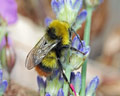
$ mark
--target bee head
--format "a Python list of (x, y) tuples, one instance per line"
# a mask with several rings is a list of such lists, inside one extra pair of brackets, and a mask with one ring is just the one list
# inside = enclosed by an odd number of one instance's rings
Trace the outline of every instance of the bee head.
[(50, 29), (48, 26), (47, 31), (47, 33), (50, 38), (53, 39), (58, 39), (58, 37), (55, 33), (55, 28), (51, 27)]
[[(55, 39), (59, 37), (63, 37), (63, 36), (68, 34), (69, 24), (68, 23), (57, 20), (53, 20), (48, 27), (48, 30), (47, 31), (52, 38), (56, 38)], [(50, 35), (50, 34), (51, 34), (52, 35)]]

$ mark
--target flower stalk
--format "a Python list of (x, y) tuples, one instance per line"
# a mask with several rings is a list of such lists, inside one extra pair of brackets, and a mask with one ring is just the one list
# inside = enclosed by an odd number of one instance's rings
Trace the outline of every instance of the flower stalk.
[(5, 32), (5, 26), (0, 26), (0, 41), (1, 43), (3, 36), (4, 38)]
[[(86, 46), (89, 45), (90, 37), (91, 24), (91, 20), (93, 8), (91, 7), (87, 7), (86, 11), (87, 9), (87, 16), (85, 28), (84, 37), (84, 41), (86, 42)], [(82, 78), (82, 83), (81, 94), (80, 92), (81, 96), (85, 96), (86, 80), (86, 76), (87, 66), (87, 59), (86, 59), (82, 67), (82, 72), (81, 70)]]

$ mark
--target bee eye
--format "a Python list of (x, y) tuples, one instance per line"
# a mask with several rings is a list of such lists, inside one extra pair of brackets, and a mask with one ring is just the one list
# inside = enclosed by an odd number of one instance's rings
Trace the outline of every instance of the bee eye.
[(45, 41), (44, 44), (45, 45), (48, 43)]
[(58, 38), (55, 33), (55, 31), (56, 33), (55, 28), (49, 28), (48, 27), (47, 32), (51, 39), (57, 39)]
[(72, 35), (72, 28), (70, 28), (68, 29), (69, 33), (70, 38)]

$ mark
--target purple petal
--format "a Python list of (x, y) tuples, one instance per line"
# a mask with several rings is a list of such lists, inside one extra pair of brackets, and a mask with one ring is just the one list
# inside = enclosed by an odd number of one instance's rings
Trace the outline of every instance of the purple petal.
[(49, 92), (48, 94), (47, 92), (45, 96), (50, 96)]
[(3, 77), (2, 79), (3, 76), (3, 73), (1, 69), (0, 72), (0, 85), (2, 82)]
[(60, 5), (64, 5), (64, 0), (58, 0), (58, 2)]
[[(81, 41), (82, 43), (83, 44), (79, 43), (78, 47), (78, 51), (79, 49), (82, 53), (83, 52), (85, 48), (85, 41), (83, 40)], [(83, 46), (82, 47), (82, 45), (83, 45)]]
[(85, 55), (89, 53), (90, 53), (90, 48), (91, 47), (87, 46), (85, 52), (84, 51)]
[(57, 96), (64, 96), (64, 93), (62, 88), (60, 88), (58, 92)]
[(74, 30), (78, 30), (81, 26), (81, 25), (86, 19), (87, 15), (87, 11), (86, 10), (82, 10), (82, 11), (77, 17), (75, 21), (72, 26)]
[(4, 36), (0, 44), (0, 52), (5, 45), (6, 45), (6, 41), (5, 36)]
[(74, 86), (77, 94), (78, 92), (79, 94), (81, 87), (81, 76), (80, 72), (77, 72), (76, 76), (75, 74), (75, 81)]
[(51, 24), (52, 19), (48, 17), (46, 18), (45, 19), (45, 25), (48, 26), (49, 26), (50, 22)]
[(87, 11), (86, 10), (82, 10), (82, 12), (77, 16), (76, 23), (82, 24), (86, 19), (87, 15)]
[(60, 81), (63, 86), (64, 80), (64, 79), (62, 75), (60, 75), (59, 78), (59, 83)]
[(69, 0), (69, 4), (71, 7), (72, 8), (73, 7), (72, 0)]
[(93, 96), (94, 92), (95, 94), (96, 89), (98, 86), (99, 82), (99, 78), (97, 76), (94, 78), (93, 79), (89, 84), (86, 90), (86, 96)]
[(37, 76), (37, 81), (39, 90), (41, 88), (45, 88), (46, 85), (44, 80), (42, 80), (44, 79), (39, 76)]
[(56, 69), (52, 71), (54, 72), (53, 73), (54, 77), (55, 77), (61, 72), (57, 69)]
[(61, 72), (57, 69), (55, 69), (54, 71), (53, 69), (53, 74), (49, 77), (47, 77), (51, 80), (55, 78), (59, 75), (61, 75), (59, 73)]
[(73, 9), (78, 9), (78, 11), (82, 8), (82, 4), (83, 0), (76, 0), (74, 4), (73, 5)]
[(76, 73), (72, 72), (71, 71), (70, 81), (74, 86), (75, 80), (75, 74)]
[(79, 47), (80, 42), (77, 36), (75, 36), (72, 42), (72, 47), (76, 48), (77, 50)]
[(59, 4), (56, 0), (52, 0), (51, 3), (52, 8), (55, 13), (57, 13), (59, 10), (60, 5)]
[(8, 85), (8, 84), (7, 80), (3, 80), (2, 84), (1, 88), (2, 86), (3, 92), (5, 92)]
[(16, 0), (0, 0), (0, 15), (6, 20), (8, 24), (12, 24), (16, 22), (17, 20), (17, 5), (15, 1)]

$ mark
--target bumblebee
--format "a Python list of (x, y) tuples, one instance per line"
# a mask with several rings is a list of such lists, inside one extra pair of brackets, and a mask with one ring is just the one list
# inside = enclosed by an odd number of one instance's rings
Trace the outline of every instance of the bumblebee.
[[(66, 22), (65, 22), (57, 20), (53, 20), (48, 27), (46, 31), (46, 33), (39, 41), (35, 46), (29, 53), (27, 56), (25, 65), (29, 70), (35, 67), (36, 72), (37, 71), (40, 76), (44, 76), (46, 77), (50, 76), (55, 68), (59, 68), (61, 72), (62, 73), (64, 78), (69, 84), (70, 86), (70, 84), (67, 79), (63, 71), (63, 69), (62, 65), (60, 61), (60, 57), (62, 56), (61, 53), (63, 50), (68, 50), (66, 49), (70, 48), (71, 43), (70, 36), (71, 38), (70, 25)], [(76, 48), (75, 50), (77, 50)]]

